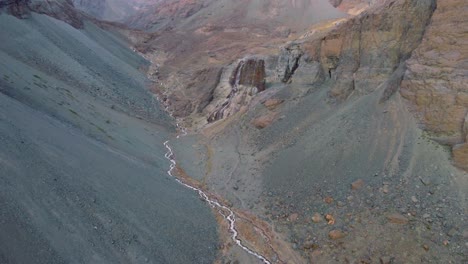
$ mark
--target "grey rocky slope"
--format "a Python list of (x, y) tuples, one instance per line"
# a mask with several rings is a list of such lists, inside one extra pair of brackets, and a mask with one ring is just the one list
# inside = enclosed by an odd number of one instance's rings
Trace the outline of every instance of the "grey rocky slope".
[[(164, 156), (166, 151), (162, 143), (174, 132), (170, 119), (146, 88), (148, 81), (145, 76), (146, 61), (127, 48), (128, 44), (117, 35), (104, 31), (74, 13), (75, 28), (59, 20), (33, 12), (34, 6), (12, 10), (24, 20), (5, 13), (0, 14), (0, 110), (0, 263), (212, 263), (216, 255), (217, 236), (216, 223), (209, 208), (198, 199), (196, 194), (180, 186), (166, 174), (168, 163)], [(67, 2), (56, 2), (60, 5), (43, 5), (41, 10), (46, 13)]]
[(122, 21), (138, 12), (141, 9), (149, 5), (161, 2), (161, 0), (72, 0), (75, 7), (80, 10), (92, 16), (101, 20), (112, 21)]

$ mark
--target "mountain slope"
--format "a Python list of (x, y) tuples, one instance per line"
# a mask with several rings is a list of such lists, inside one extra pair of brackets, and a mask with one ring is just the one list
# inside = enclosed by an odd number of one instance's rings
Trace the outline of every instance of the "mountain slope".
[[(184, 169), (239, 208), (251, 212), (270, 222), (273, 229), (283, 234), (294, 249), (306, 259), (303, 263), (414, 263), (434, 261), (440, 263), (464, 263), (467, 258), (465, 245), (468, 175), (452, 165), (466, 164), (464, 149), (466, 107), (463, 100), (466, 89), (460, 84), (466, 82), (465, 50), (461, 47), (467, 35), (463, 27), (453, 27), (466, 23), (462, 13), (467, 4), (460, 1), (449, 2), (397, 0), (377, 3), (356, 17), (323, 26), (317, 26), (279, 48), (248, 49), (244, 54), (224, 65), (213, 79), (204, 78), (207, 90), (212, 88), (209, 102), (196, 120), (193, 114), (185, 119), (198, 134), (180, 143), (176, 153), (182, 153), (187, 145), (193, 145), (199, 156), (185, 155)], [(439, 145), (444, 140), (447, 135), (452, 142), (448, 147)], [(433, 134), (433, 124), (447, 129)], [(270, 254), (270, 259), (283, 259), (288, 256)], [(169, 96), (169, 102), (177, 109), (174, 97)], [(436, 34), (447, 26), (447, 35)], [(192, 164), (201, 164), (201, 170)], [(195, 86), (190, 84), (187, 93)]]
[(261, 0), (253, 0), (231, 1), (226, 0), (220, 1), (207, 0), (199, 1), (186, 0), (182, 1), (169, 0), (171, 1), (158, 1), (141, 9), (137, 14), (127, 20), (125, 23), (136, 28), (152, 31), (174, 28), (181, 30), (191, 30), (211, 24), (221, 26), (224, 28), (239, 28), (243, 27), (254, 28), (261, 28), (265, 30), (282, 26), (290, 28), (292, 30), (302, 30), (317, 22), (344, 16), (341, 12), (333, 8), (327, 0), (302, 0), (298, 1), (284, 0), (265, 1)]
[[(212, 263), (216, 256), (217, 233), (215, 220), (209, 208), (198, 199), (196, 194), (179, 185), (167, 175), (168, 161), (163, 157), (166, 151), (163, 144), (173, 130), (170, 119), (146, 87), (149, 83), (144, 72), (147, 62), (127, 48), (128, 43), (116, 35), (101, 29), (75, 13), (80, 23), (80, 30), (48, 16), (28, 12), (35, 6), (29, 6), (22, 19), (6, 14), (0, 14), (0, 73), (0, 202), (2, 209), (0, 213), (0, 263), (190, 263), (195, 259), (200, 263)], [(52, 6), (45, 2), (46, 11)]]

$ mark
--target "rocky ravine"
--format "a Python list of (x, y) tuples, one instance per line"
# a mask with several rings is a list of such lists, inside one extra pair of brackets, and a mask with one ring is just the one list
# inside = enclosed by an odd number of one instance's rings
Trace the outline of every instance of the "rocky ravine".
[[(287, 235), (287, 240), (303, 257), (318, 263), (342, 262), (347, 263), (428, 263), (458, 263), (466, 261), (467, 173), (454, 168), (466, 166), (466, 106), (463, 100), (466, 92), (466, 52), (462, 46), (467, 35), (462, 26), (467, 20), (462, 17), (467, 4), (457, 1), (421, 1), (397, 0), (376, 2), (362, 13), (349, 19), (319, 24), (282, 46), (279, 52), (270, 47), (233, 61), (222, 69), (199, 71), (210, 87), (205, 107), (178, 113), (195, 129), (200, 129), (201, 135), (186, 143), (195, 146), (198, 156), (185, 156), (181, 166), (214, 191), (222, 194), (237, 207), (253, 212), (273, 225), (276, 231)], [(241, 86), (239, 71), (249, 61), (251, 66)], [(181, 96), (185, 92), (183, 80), (177, 91)], [(201, 171), (192, 169), (195, 163), (203, 167)], [(168, 99), (173, 86), (167, 85)], [(183, 148), (176, 148), (176, 153), (181, 153)], [(220, 56), (213, 50), (213, 58)], [(235, 260), (235, 254), (226, 258)]]
[[(356, 1), (352, 0), (334, 1), (344, 11), (358, 15), (344, 19), (339, 15), (312, 25), (296, 25), (287, 18), (299, 16), (295, 7), (310, 7), (311, 1), (272, 1), (262, 9), (257, 0), (245, 5), (228, 1), (187, 1), (169, 2), (162, 14), (131, 21), (156, 32), (150, 33), (124, 30), (107, 24), (113, 30), (126, 34), (136, 49), (153, 62), (149, 69), (153, 89), (176, 116), (183, 118), (193, 133), (172, 143), (179, 166), (173, 169), (181, 179), (226, 205), (237, 215), (239, 237), (246, 245), (274, 263), (463, 263), (467, 261), (467, 201), (468, 175), (455, 167), (466, 168), (467, 113), (466, 96), (466, 34), (464, 30), (466, 5), (463, 1), (409, 0)], [(54, 115), (80, 128), (85, 134), (145, 161), (154, 161), (148, 142), (160, 145), (160, 136), (155, 140), (151, 131), (159, 129), (158, 112), (145, 112), (152, 100), (141, 99), (143, 92), (128, 93), (121, 86), (122, 78), (115, 85), (86, 90), (82, 86), (71, 88), (72, 94), (58, 89), (56, 95), (66, 101), (44, 106), (42, 98), (47, 95), (53, 100), (56, 93), (13, 89), (10, 75), (3, 77), (2, 93)], [(115, 56), (133, 65), (123, 67), (137, 76), (134, 69), (142, 64), (133, 54), (120, 48), (128, 43), (106, 45), (99, 30), (75, 16), (60, 17), (95, 38)], [(117, 237), (118, 249), (126, 249), (117, 258), (137, 262), (144, 259), (133, 258), (130, 252), (142, 252), (147, 255), (155, 254), (150, 248), (132, 246), (140, 242), (141, 233), (127, 245), (119, 243), (131, 234), (117, 234), (111, 223), (102, 223), (103, 228), (110, 233), (98, 232), (98, 237)], [(244, 252), (229, 239), (223, 239), (216, 247), (221, 251), (217, 263), (255, 263), (257, 259)], [(91, 106), (74, 102), (77, 93), (79, 102), (98, 95), (106, 99)], [(212, 231), (200, 224), (198, 228), (191, 228), (190, 239)], [(22, 129), (30, 132), (31, 143), (44, 142), (24, 123), (19, 123)], [(100, 72), (93, 67), (91, 79), (110, 78), (110, 71)], [(258, 24), (242, 10), (250, 14), (261, 14), (270, 22)], [(31, 82), (47, 90), (52, 79), (63, 78), (60, 73), (56, 78)], [(104, 258), (109, 245), (105, 244), (96, 249), (86, 248)], [(227, 222), (219, 219), (221, 237), (229, 237)], [(12, 161), (0, 152), (0, 160), (12, 174)], [(189, 247), (191, 256), (196, 256), (202, 249), (211, 253), (213, 248)], [(200, 208), (197, 203), (187, 203), (181, 214)], [(234, 14), (226, 28), (220, 26), (227, 13)], [(30, 14), (17, 8), (9, 10), (21, 18)], [(60, 18), (53, 5), (47, 5), (45, 10)], [(112, 209), (98, 203), (97, 208), (109, 215)], [(117, 212), (119, 224), (126, 225), (129, 220)], [(163, 246), (163, 254), (156, 254), (170, 259), (170, 250)], [(142, 211), (135, 209), (139, 220), (149, 216)], [(9, 137), (14, 133), (7, 125), (3, 133)], [(123, 162), (113, 156), (104, 162)], [(185, 254), (177, 254), (181, 263), (187, 258)], [(145, 241), (160, 242), (155, 238), (145, 236)], [(118, 125), (128, 122), (135, 125), (129, 128)], [(68, 249), (49, 246), (60, 253)], [(144, 169), (136, 166), (141, 175), (148, 175)], [(16, 205), (8, 207), (9, 212), (17, 212)], [(32, 13), (32, 19), (48, 24)], [(2, 48), (9, 51), (14, 46), (5, 44)], [(170, 21), (171, 14), (176, 14), (178, 20)], [(109, 115), (111, 119), (99, 116), (97, 112)], [(108, 199), (109, 192), (104, 192), (101, 199)], [(55, 154), (54, 147), (43, 150)], [(91, 61), (86, 52), (78, 53)], [(79, 194), (81, 189), (67, 186)], [(195, 245), (186, 237), (186, 245)], [(2, 252), (0, 259), (11, 256)], [(131, 201), (143, 199), (132, 195)], [(283, 28), (281, 18), (289, 25)], [(1, 97), (10, 106), (16, 105)], [(69, 111), (59, 111), (65, 105)], [(53, 252), (52, 257), (64, 255)], [(208, 254), (205, 262), (214, 257)], [(81, 232), (89, 234), (84, 226)], [(68, 1), (58, 2), (67, 6)]]

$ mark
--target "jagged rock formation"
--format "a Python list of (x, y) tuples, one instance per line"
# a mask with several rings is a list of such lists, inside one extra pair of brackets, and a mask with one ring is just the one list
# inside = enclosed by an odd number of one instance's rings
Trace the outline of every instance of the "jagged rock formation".
[(265, 91), (265, 61), (262, 59), (255, 59), (249, 58), (245, 60), (241, 60), (236, 68), (232, 73), (230, 79), (230, 83), (233, 87), (240, 85), (249, 86), (257, 88), (258, 92)]
[[(247, 58), (239, 61), (230, 74), (229, 79), (223, 82), (227, 82), (230, 88), (230, 92), (226, 97), (226, 99), (220, 98), (211, 98), (213, 102), (210, 102), (215, 108), (208, 117), (207, 121), (211, 123), (239, 112), (243, 107), (245, 111), (252, 98), (259, 92), (266, 90), (265, 83), (266, 74), (265, 71), (265, 62), (263, 59), (255, 58)], [(224, 88), (219, 88), (222, 90), (227, 90)], [(227, 76), (228, 72), (224, 74)]]
[[(302, 43), (304, 52), (313, 61), (320, 62), (322, 69), (332, 81), (330, 92), (331, 97), (338, 100), (344, 100), (352, 93), (364, 94), (372, 92), (382, 84), (411, 54), (414, 49), (418, 46), (435, 7), (435, 1), (419, 1), (417, 2), (391, 2), (383, 8), (387, 8), (388, 12), (382, 13), (370, 12), (349, 20), (320, 40), (307, 41)], [(392, 13), (391, 17), (386, 14)]]
[(427, 131), (433, 133), (433, 138), (444, 144), (452, 145), (454, 158), (458, 166), (468, 169), (468, 149), (466, 127), (466, 118), (468, 111), (468, 92), (467, 88), (468, 78), (468, 35), (466, 31), (468, 21), (465, 15), (468, 11), (467, 1), (459, 0), (437, 1), (438, 7), (433, 16), (430, 24), (427, 29), (421, 44), (415, 51), (407, 62), (408, 68), (403, 80), (401, 93), (408, 101), (413, 111)]

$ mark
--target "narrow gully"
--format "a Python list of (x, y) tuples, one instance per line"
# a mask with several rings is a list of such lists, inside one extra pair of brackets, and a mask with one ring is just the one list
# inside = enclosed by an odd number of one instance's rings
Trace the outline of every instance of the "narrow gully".
[[(217, 201), (213, 199), (210, 199), (208, 195), (202, 190), (190, 185), (185, 183), (173, 175), (173, 171), (176, 167), (177, 163), (175, 159), (173, 150), (169, 144), (169, 139), (163, 143), (167, 150), (167, 152), (164, 157), (169, 160), (171, 164), (167, 174), (176, 180), (180, 184), (194, 191), (198, 192), (199, 196), (205, 201), (213, 208), (217, 208), (220, 215), (229, 222), (229, 230), (232, 235), (231, 237), (234, 242), (247, 253), (255, 257), (260, 260), (265, 264), (272, 264), (265, 257), (243, 245), (241, 240), (238, 237), (238, 232), (236, 228), (236, 218), (235, 214), (231, 209)], [(175, 137), (178, 139), (183, 136), (187, 135), (186, 130), (177, 123), (177, 128), (182, 132)]]

